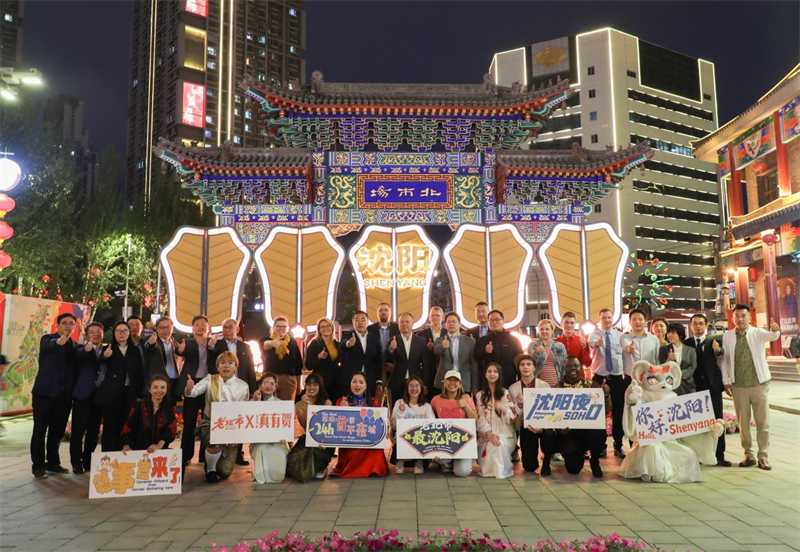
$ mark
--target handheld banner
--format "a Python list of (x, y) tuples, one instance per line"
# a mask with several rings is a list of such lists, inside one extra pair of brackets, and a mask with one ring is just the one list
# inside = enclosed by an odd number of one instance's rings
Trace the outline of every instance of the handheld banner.
[(459, 458), (473, 459), (477, 457), (476, 423), (471, 419), (397, 419), (397, 458), (415, 460), (426, 458), (461, 459)]
[(680, 438), (709, 431), (715, 422), (715, 418), (709, 392), (703, 391), (631, 407), (639, 444), (646, 445)]
[(327, 448), (339, 447), (344, 448), (384, 449), (386, 442), (388, 409), (373, 407), (354, 407), (310, 406), (308, 410), (307, 422), (306, 447), (312, 447), (323, 446)]
[(168, 448), (149, 453), (145, 450), (122, 452), (96, 452), (92, 453), (89, 494), (89, 499), (172, 494), (180, 494), (182, 489), (182, 450)]
[(224, 402), (214, 402), (211, 406), (211, 431), (210, 440), (211, 444), (266, 443), (277, 442), (284, 440), (291, 443), (294, 439), (294, 405), (292, 401), (272, 400), (268, 401)]
[(602, 388), (526, 388), (523, 395), (524, 407), (523, 426), (535, 428), (606, 429), (605, 397)]

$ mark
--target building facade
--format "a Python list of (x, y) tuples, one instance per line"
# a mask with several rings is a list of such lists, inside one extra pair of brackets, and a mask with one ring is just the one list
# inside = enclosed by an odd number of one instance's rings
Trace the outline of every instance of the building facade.
[[(693, 157), (690, 141), (717, 129), (716, 89), (713, 63), (669, 50), (620, 31), (608, 28), (561, 38), (495, 54), (489, 70), (498, 85), (510, 86), (516, 82), (536, 87), (567, 78), (575, 92), (560, 113), (554, 114), (537, 138), (527, 145), (532, 149), (570, 149), (575, 141), (588, 150), (616, 149), (645, 141), (655, 154), (642, 171), (634, 171), (611, 196), (596, 204), (585, 219), (587, 223), (603, 221), (611, 224), (635, 255), (631, 262), (650, 263), (661, 284), (656, 288), (650, 276), (634, 269), (624, 284), (629, 305), (641, 300), (653, 310), (701, 311), (713, 309), (716, 296), (714, 269), (715, 242), (719, 223), (719, 206), (714, 165)], [(528, 289), (529, 307), (546, 316), (546, 285), (533, 270)]]
[(178, 140), (186, 146), (215, 147), (228, 141), (243, 147), (264, 147), (267, 143), (267, 134), (257, 119), (257, 108), (236, 87), (247, 74), (263, 84), (281, 84), (288, 87), (298, 86), (304, 82), (305, 17), (301, 0), (145, 0), (132, 3), (134, 12), (131, 51), (132, 62), (130, 90), (126, 179), (126, 195), (129, 202), (142, 195), (148, 202), (154, 167), (151, 152), (159, 136)]
[(22, 24), (24, 17), (24, 0), (0, 0), (0, 67), (12, 68), (16, 70), (20, 69), (21, 58), (22, 54), (23, 35)]
[(782, 340), (772, 342), (772, 355), (780, 355), (798, 333), (797, 305), (800, 300), (797, 285), (800, 280), (800, 155), (800, 141), (796, 140), (800, 132), (800, 64), (752, 106), (716, 131), (694, 142), (695, 154), (701, 160), (715, 163), (722, 207), (720, 273), (725, 292), (720, 310), (730, 318), (730, 309), (735, 301), (755, 308), (755, 321), (760, 326), (767, 324), (771, 318), (781, 325)]
[(89, 141), (89, 131), (84, 126), (84, 103), (82, 99), (66, 95), (58, 95), (47, 100), (43, 116), (46, 125), (52, 125), (57, 133), (62, 149), (68, 150), (75, 161), (75, 170), (81, 177), (86, 197), (91, 198), (96, 194), (98, 184), (99, 162), (97, 153)]

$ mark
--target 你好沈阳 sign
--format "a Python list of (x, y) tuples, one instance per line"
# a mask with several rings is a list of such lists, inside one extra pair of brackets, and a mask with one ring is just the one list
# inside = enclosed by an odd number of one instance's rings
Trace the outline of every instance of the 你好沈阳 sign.
[(646, 445), (676, 439), (710, 431), (716, 420), (709, 392), (705, 391), (698, 392), (635, 406), (631, 406), (631, 413), (633, 417), (639, 445)]

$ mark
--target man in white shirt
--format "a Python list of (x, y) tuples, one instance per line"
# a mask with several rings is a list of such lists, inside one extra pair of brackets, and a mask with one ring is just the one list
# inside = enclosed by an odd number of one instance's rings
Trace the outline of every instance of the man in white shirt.
[(640, 360), (645, 360), (653, 364), (657, 364), (660, 345), (657, 337), (646, 332), (646, 317), (644, 312), (640, 309), (632, 309), (629, 313), (629, 318), (632, 332), (621, 336), (623, 371), (626, 376), (630, 377), (633, 364)]
[[(739, 425), (741, 442), (745, 453), (745, 459), (739, 463), (740, 467), (758, 466), (762, 470), (772, 470), (768, 460), (769, 436), (769, 382), (771, 375), (765, 352), (765, 344), (780, 338), (780, 326), (771, 318), (769, 330), (751, 326), (751, 311), (747, 305), (737, 304), (734, 309), (734, 317), (735, 329), (726, 331), (723, 336), (722, 377), (725, 392), (732, 397)], [(750, 424), (751, 412), (756, 423), (758, 451), (757, 462), (753, 454)]]
[[(607, 383), (611, 391), (612, 411), (612, 433), (614, 444), (614, 454), (619, 458), (625, 459), (622, 442), (624, 435), (622, 421), (625, 391), (630, 383), (630, 376), (625, 375), (623, 368), (621, 333), (613, 328), (613, 312), (606, 307), (599, 312), (600, 328), (594, 331), (589, 338), (589, 346), (596, 351), (591, 367), (592, 379), (601, 385)], [(605, 450), (600, 456), (605, 458)]]

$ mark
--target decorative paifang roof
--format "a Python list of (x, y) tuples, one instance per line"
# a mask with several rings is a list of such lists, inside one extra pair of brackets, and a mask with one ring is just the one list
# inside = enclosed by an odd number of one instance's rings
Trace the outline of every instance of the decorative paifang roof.
[(188, 175), (194, 173), (208, 174), (247, 175), (304, 175), (308, 174), (312, 159), (312, 149), (266, 148), (242, 148), (234, 147), (229, 143), (222, 147), (214, 148), (188, 147), (176, 144), (164, 138), (159, 138), (158, 145), (153, 149), (156, 155), (174, 166), (181, 175)]
[(612, 181), (619, 181), (633, 168), (641, 165), (654, 155), (647, 142), (642, 141), (625, 149), (615, 150), (587, 150), (574, 143), (571, 150), (511, 150), (498, 152), (499, 161), (504, 167), (508, 175), (518, 175), (535, 174), (565, 176), (580, 176), (598, 174), (609, 175)]
[(568, 80), (561, 80), (543, 89), (527, 91), (521, 85), (510, 88), (496, 86), (489, 77), (484, 79), (484, 84), (402, 84), (380, 83), (329, 83), (322, 81), (321, 73), (315, 71), (312, 84), (295, 89), (257, 82), (250, 77), (239, 84), (245, 93), (263, 106), (265, 110), (286, 110), (296, 113), (320, 114), (435, 115), (447, 116), (458, 115), (524, 115), (564, 101), (573, 93)]

